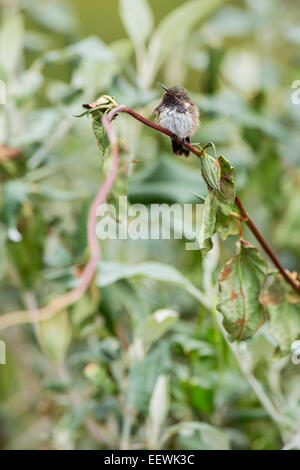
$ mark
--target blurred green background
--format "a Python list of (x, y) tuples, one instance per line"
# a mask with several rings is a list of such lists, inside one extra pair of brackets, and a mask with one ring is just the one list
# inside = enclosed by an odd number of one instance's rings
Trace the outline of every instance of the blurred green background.
[[(293, 82), (300, 79), (300, 2), (267, 0), (192, 0), (54, 1), (1, 1), (0, 46), (0, 79), (6, 86), (6, 104), (0, 105), (0, 316), (18, 309), (36, 309), (72, 288), (88, 257), (86, 234), (87, 213), (92, 200), (103, 181), (109, 154), (101, 156), (95, 143), (89, 118), (77, 119), (72, 116), (82, 111), (81, 105), (107, 93), (151, 119), (162, 94), (155, 82), (185, 85), (200, 108), (202, 125), (193, 140), (202, 144), (213, 141), (219, 154), (224, 154), (235, 168), (236, 188), (247, 209), (287, 269), (300, 271), (300, 144), (300, 105), (292, 103)], [(300, 366), (291, 362), (291, 342), (296, 339), (290, 319), (281, 316), (273, 329), (266, 325), (250, 340), (229, 347), (219, 327), (216, 309), (216, 281), (221, 267), (233, 255), (235, 238), (225, 241), (215, 239), (214, 249), (203, 261), (200, 251), (185, 251), (185, 240), (101, 241), (102, 259), (97, 277), (79, 301), (47, 322), (10, 327), (0, 332), (7, 347), (7, 365), (0, 365), (0, 449), (129, 449), (152, 448), (179, 449), (300, 449)], [(179, 159), (171, 153), (169, 140), (127, 116), (119, 116), (115, 123), (122, 146), (120, 175), (108, 201), (117, 204), (117, 196), (128, 194), (130, 203), (185, 202), (200, 203), (206, 192), (197, 158)], [(204, 305), (194, 286), (202, 291), (212, 306)], [(133, 264), (138, 266), (134, 276), (129, 269)], [(246, 228), (244, 236), (255, 244)]]

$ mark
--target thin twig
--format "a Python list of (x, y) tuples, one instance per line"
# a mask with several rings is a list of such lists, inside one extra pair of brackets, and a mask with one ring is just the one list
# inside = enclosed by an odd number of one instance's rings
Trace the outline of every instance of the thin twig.
[[(179, 138), (167, 129), (159, 125), (148, 120), (130, 108), (124, 105), (120, 105), (103, 115), (102, 124), (106, 131), (111, 145), (112, 165), (109, 175), (93, 201), (89, 214), (88, 221), (88, 242), (90, 250), (90, 258), (81, 275), (77, 286), (69, 292), (54, 299), (46, 306), (34, 312), (20, 310), (0, 316), (0, 330), (17, 324), (21, 324), (35, 321), (37, 314), (39, 321), (44, 321), (50, 318), (64, 308), (76, 302), (83, 294), (87, 289), (92, 280), (98, 263), (100, 259), (100, 247), (96, 234), (97, 212), (97, 208), (106, 198), (113, 184), (117, 174), (119, 158), (118, 143), (116, 134), (111, 125), (112, 120), (118, 113), (123, 112), (130, 115), (142, 123), (176, 140), (183, 145), (199, 158), (202, 158), (205, 147), (199, 150), (184, 140)], [(300, 283), (293, 279), (283, 267), (247, 213), (238, 196), (236, 196), (235, 201), (248, 226), (258, 241), (279, 270), (287, 282), (292, 286), (295, 291), (300, 292)]]
[(254, 223), (249, 216), (245, 208), (240, 200), (238, 196), (236, 196), (235, 201), (236, 204), (239, 209), (241, 214), (245, 220), (249, 228), (273, 262), (287, 282), (292, 286), (295, 291), (300, 292), (300, 283), (293, 279), (286, 270), (285, 270), (267, 242), (263, 237), (259, 231)]
[(91, 206), (88, 217), (88, 244), (90, 251), (90, 259), (83, 270), (76, 287), (70, 291), (60, 296), (55, 297), (48, 305), (37, 310), (21, 310), (8, 313), (0, 316), (0, 331), (11, 326), (38, 321), (45, 321), (53, 317), (61, 310), (73, 304), (80, 299), (89, 286), (94, 276), (101, 255), (100, 248), (96, 233), (97, 217), (97, 208), (106, 198), (113, 184), (117, 174), (118, 169), (119, 155), (117, 144), (117, 138), (112, 128), (106, 123), (103, 124), (112, 142), (112, 164), (110, 172), (103, 185), (96, 196)]
[[(296, 292), (300, 293), (300, 283), (295, 280), (284, 268), (254, 223), (249, 216), (238, 196), (236, 194), (235, 202), (239, 209), (241, 214), (252, 233), (278, 269), (287, 282), (291, 285)], [(199, 150), (189, 143), (184, 140), (177, 137), (173, 133), (157, 124), (150, 121), (126, 106), (119, 106), (117, 112), (125, 112), (144, 124), (178, 141), (198, 157), (203, 157), (203, 153), (205, 149), (205, 146)], [(115, 109), (106, 114), (106, 119), (112, 119), (116, 114)]]

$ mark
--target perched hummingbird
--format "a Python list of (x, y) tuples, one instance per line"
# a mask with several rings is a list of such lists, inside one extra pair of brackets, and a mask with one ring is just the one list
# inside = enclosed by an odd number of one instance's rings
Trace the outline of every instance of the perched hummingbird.
[[(180, 138), (190, 142), (190, 138), (196, 131), (200, 125), (199, 114), (199, 110), (197, 106), (190, 98), (184, 88), (180, 86), (176, 86), (168, 89), (162, 84), (158, 83), (165, 91), (162, 101), (155, 110), (157, 114), (156, 118), (159, 125), (167, 129)], [(183, 155), (188, 156), (189, 152), (182, 144), (171, 138), (173, 152), (177, 155)]]

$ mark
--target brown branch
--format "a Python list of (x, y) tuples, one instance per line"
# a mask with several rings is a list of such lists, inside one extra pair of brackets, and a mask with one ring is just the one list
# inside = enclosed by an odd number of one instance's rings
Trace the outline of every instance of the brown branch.
[(26, 310), (21, 310), (7, 313), (0, 316), (0, 331), (11, 326), (39, 321), (45, 321), (53, 317), (60, 311), (78, 301), (88, 288), (93, 279), (101, 255), (100, 248), (96, 233), (97, 217), (97, 211), (98, 207), (106, 198), (113, 184), (117, 174), (119, 158), (119, 154), (117, 144), (117, 138), (109, 122), (103, 124), (109, 136), (112, 146), (112, 164), (110, 172), (96, 196), (91, 206), (88, 217), (87, 229), (88, 233), (88, 244), (90, 251), (90, 258), (83, 270), (75, 288), (64, 294), (56, 297), (46, 306), (38, 309)]
[[(235, 202), (240, 211), (241, 214), (253, 234), (262, 247), (278, 269), (287, 282), (291, 285), (296, 292), (300, 293), (300, 283), (296, 280), (285, 270), (267, 242), (259, 231), (254, 223), (249, 216), (238, 196), (236, 194)], [(198, 157), (202, 158), (204, 148), (197, 150), (194, 146), (172, 134), (173, 133), (155, 123), (154, 123), (143, 117), (131, 109), (125, 106), (119, 106), (117, 112), (125, 112), (144, 124), (178, 141)], [(105, 116), (105, 120), (112, 119), (116, 114), (115, 109)]]
[(241, 215), (246, 219), (246, 223), (251, 231), (273, 262), (287, 282), (299, 293), (300, 291), (300, 283), (291, 277), (289, 273), (285, 270), (267, 242), (263, 237), (249, 216), (245, 208), (237, 195), (236, 195), (235, 202), (240, 211)]
[[(88, 219), (88, 245), (90, 249), (90, 258), (81, 275), (75, 288), (65, 294), (56, 297), (46, 306), (35, 311), (22, 310), (4, 314), (0, 318), (0, 330), (14, 325), (32, 322), (48, 320), (60, 311), (76, 302), (88, 288), (94, 276), (101, 255), (100, 248), (96, 233), (97, 215), (97, 208), (106, 198), (113, 184), (117, 174), (119, 158), (118, 143), (117, 137), (111, 125), (112, 120), (118, 113), (123, 112), (130, 115), (142, 123), (178, 141), (199, 158), (203, 157), (203, 152), (205, 148), (197, 149), (186, 141), (177, 137), (173, 133), (157, 124), (150, 121), (126, 106), (121, 104), (102, 116), (102, 123), (107, 133), (110, 142), (112, 155), (112, 166), (109, 174), (94, 200), (90, 209)], [(247, 213), (237, 195), (235, 201), (242, 215), (251, 231), (288, 283), (292, 286), (294, 290), (300, 293), (300, 285), (283, 267)]]

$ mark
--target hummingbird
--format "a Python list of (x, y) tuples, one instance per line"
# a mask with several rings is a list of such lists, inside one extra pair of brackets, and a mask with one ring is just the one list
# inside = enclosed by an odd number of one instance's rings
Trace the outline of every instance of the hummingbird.
[[(190, 138), (196, 131), (200, 125), (199, 112), (198, 106), (192, 101), (184, 88), (180, 86), (175, 86), (171, 88), (167, 88), (159, 82), (158, 85), (164, 89), (165, 93), (161, 102), (155, 110), (157, 114), (156, 119), (158, 124), (172, 132), (176, 136), (190, 143)], [(188, 157), (189, 151), (180, 143), (174, 139), (171, 138), (173, 152), (177, 155), (183, 155)]]

